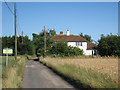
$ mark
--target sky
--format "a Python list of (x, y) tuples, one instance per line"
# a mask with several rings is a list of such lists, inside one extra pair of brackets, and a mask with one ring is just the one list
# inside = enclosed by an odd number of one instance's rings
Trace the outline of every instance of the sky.
[[(82, 32), (84, 34), (90, 35), (91, 36), (93, 40), (98, 41), (96, 40), (100, 39), (101, 34), (102, 34), (106, 35), (111, 33), (117, 35), (118, 33), (118, 3), (116, 2), (38, 2), (18, 2), (16, 3), (17, 9), (17, 34), (18, 36), (22, 34), (22, 30), (23, 31), (23, 35), (28, 35), (31, 40), (32, 38), (32, 33), (34, 33), (39, 34), (44, 28), (44, 24), (46, 28), (46, 30), (51, 29), (55, 29), (58, 35), (61, 32), (59, 31), (63, 31), (63, 34), (66, 34), (66, 30), (70, 30), (70, 34), (78, 35)], [(10, 36), (14, 35), (14, 16), (7, 7), (5, 3), (2, 3), (2, 36)], [(9, 7), (11, 8), (12, 12), (14, 12), (14, 3), (10, 2), (8, 2)]]

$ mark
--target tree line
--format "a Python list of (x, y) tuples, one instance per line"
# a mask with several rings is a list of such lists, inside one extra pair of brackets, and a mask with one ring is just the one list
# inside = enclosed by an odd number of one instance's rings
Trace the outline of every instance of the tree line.
[(47, 55), (51, 56), (56, 57), (58, 56), (58, 57), (73, 56), (83, 55), (83, 50), (80, 49), (76, 47), (71, 47), (67, 45), (67, 42), (56, 42), (51, 39), (55, 34), (56, 36), (56, 31), (54, 30), (50, 30), (46, 32), (46, 50), (44, 53), (44, 31), (40, 32), (42, 33), (37, 34), (33, 33), (32, 36), (33, 34), (33, 43), (36, 51), (36, 55), (39, 56), (47, 56), (45, 55), (49, 56)]
[[(17, 51), (18, 55), (25, 55), (23, 54), (33, 55), (34, 53), (33, 47), (34, 49), (34, 47), (31, 40), (27, 37), (29, 36), (23, 36), (23, 44), (22, 41), (22, 36), (18, 36), (20, 37), (17, 37)], [(7, 36), (9, 37), (6, 36), (4, 37), (2, 37), (2, 48), (12, 48), (13, 50), (13, 56), (15, 52), (15, 36)]]
[[(22, 36), (17, 37), (17, 48), (18, 52), (17, 50), (18, 55), (22, 55), (26, 54), (31, 55), (43, 56), (50, 55), (55, 57), (58, 56), (62, 57), (67, 56), (74, 56), (83, 55), (83, 50), (80, 49), (76, 47), (67, 46), (67, 42), (56, 42), (51, 39), (52, 36), (56, 35), (56, 31), (54, 30), (49, 30), (47, 31), (46, 32), (46, 50), (44, 53), (44, 31), (43, 31), (38, 34), (32, 33), (33, 39), (34, 40), (30, 40), (28, 36), (23, 36), (23, 44), (22, 41)], [(105, 36), (102, 34), (100, 39), (98, 41), (97, 49), (99, 53), (99, 55), (104, 56), (110, 56), (114, 55), (116, 56), (120, 56), (120, 36), (110, 34), (110, 35)], [(15, 36), (3, 36), (2, 39), (2, 48), (13, 48), (13, 52), (14, 52), (15, 42)], [(79, 35), (87, 40), (88, 40), (89, 43), (93, 42), (95, 40), (92, 40), (91, 36), (86, 34), (84, 36), (83, 33), (80, 33)]]
[(98, 50), (100, 55), (103, 56), (110, 56), (115, 55), (116, 56), (120, 56), (120, 36), (110, 34), (110, 35), (105, 36), (102, 34), (101, 33), (101, 38), (102, 39), (98, 40), (97, 50)]

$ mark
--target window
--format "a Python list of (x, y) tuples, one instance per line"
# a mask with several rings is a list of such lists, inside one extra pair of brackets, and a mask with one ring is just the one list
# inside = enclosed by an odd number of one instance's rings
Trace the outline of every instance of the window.
[(82, 43), (81, 41), (81, 45), (82, 47)]
[(82, 46), (82, 42), (76, 42), (76, 46)]

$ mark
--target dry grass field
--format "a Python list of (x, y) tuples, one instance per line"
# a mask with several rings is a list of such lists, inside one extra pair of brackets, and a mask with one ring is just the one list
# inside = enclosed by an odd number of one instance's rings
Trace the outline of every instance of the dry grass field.
[(1, 59), (2, 57), (2, 88), (21, 88), (22, 78), (24, 74), (25, 64), (26, 57), (22, 56), (18, 56), (17, 62), (16, 60), (15, 62), (14, 56), (9, 56), (8, 62), (8, 66), (6, 68), (5, 65), (5, 61), (6, 57), (4, 56), (0, 57)]
[[(104, 77), (104, 79), (110, 79), (110, 82), (116, 83), (117, 86), (118, 82), (118, 58), (112, 57), (107, 58), (109, 57), (104, 58), (106, 57), (103, 58), (99, 57), (93, 57), (95, 58), (89, 57), (90, 58), (83, 57), (67, 58), (53, 58), (47, 57), (45, 58), (40, 60), (41, 62), (46, 63), (46, 65), (56, 68), (59, 66), (61, 66), (61, 67), (65, 65), (68, 65), (73, 66), (78, 69), (82, 69), (81, 68), (87, 71), (90, 70), (94, 71), (98, 73), (101, 73), (107, 77)], [(96, 86), (95, 87), (100, 87), (98, 86), (100, 85)], [(93, 77), (94, 79), (94, 74)], [(107, 86), (102, 86), (105, 87)], [(92, 86), (94, 87), (94, 85)]]

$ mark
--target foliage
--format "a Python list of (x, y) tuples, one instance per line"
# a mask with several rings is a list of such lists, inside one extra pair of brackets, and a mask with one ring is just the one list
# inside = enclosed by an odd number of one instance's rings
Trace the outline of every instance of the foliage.
[[(17, 53), (20, 55), (28, 54), (29, 55), (33, 55), (34, 54), (33, 50), (33, 46), (32, 41), (27, 37), (29, 36), (23, 36), (23, 45), (22, 42), (22, 36), (18, 36), (20, 37), (17, 37), (17, 51), (18, 49)], [(6, 47), (11, 48), (13, 48), (13, 53), (14, 51), (15, 47), (14, 49), (15, 45), (15, 36), (11, 36), (13, 37), (9, 36), (10, 37), (5, 36), (6, 37), (2, 37), (2, 47), (4, 48), (8, 48)]]
[(83, 55), (83, 51), (80, 49), (76, 47), (72, 47), (67, 45), (67, 42), (56, 42), (52, 44), (51, 47), (48, 52), (53, 55), (65, 57), (63, 56), (74, 56)]
[(85, 39), (90, 42), (93, 42), (93, 40), (92, 40), (90, 35), (85, 34), (84, 36), (83, 33), (78, 34)]
[(102, 39), (98, 40), (99, 43), (97, 47), (98, 50), (100, 55), (103, 56), (110, 56), (115, 55), (116, 56), (120, 56), (120, 36), (114, 35), (111, 34), (111, 35), (104, 36), (102, 33), (101, 38)]
[[(38, 56), (43, 56), (44, 55), (45, 57), (46, 53), (45, 54), (44, 51), (44, 31), (42, 31), (42, 32), (38, 34), (38, 35), (34, 33), (32, 34), (33, 36), (33, 42), (35, 49), (37, 57)], [(50, 32), (46, 31), (46, 51), (47, 53), (47, 51), (50, 47), (50, 46), (53, 42), (53, 40), (49, 39), (56, 34), (55, 30), (50, 30), (48, 31)]]
[(43, 31), (38, 35), (34, 33), (32, 34), (33, 36), (33, 42), (35, 46), (36, 50), (36, 55), (38, 56), (42, 56), (51, 55), (55, 57), (56, 56), (64, 57), (65, 56), (74, 56), (83, 55), (83, 51), (76, 47), (74, 47), (68, 46), (66, 42), (56, 42), (51, 39), (51, 37), (55, 35), (56, 34), (55, 30), (51, 30), (48, 32), (47, 30), (46, 35), (46, 50), (44, 53), (44, 31)]
[[(83, 51), (77, 48), (78, 47), (73, 47), (67, 46), (67, 43), (65, 42), (59, 42), (55, 43), (55, 41), (51, 40), (51, 37), (55, 35), (56, 35), (56, 31), (54, 30), (47, 30), (46, 33), (46, 50), (44, 53), (44, 31), (43, 31), (38, 34), (33, 33), (32, 36), (33, 34), (33, 40), (31, 40), (27, 37), (29, 36), (23, 36), (23, 44), (22, 41), (22, 36), (17, 37), (17, 48), (18, 52), (17, 50), (18, 55), (26, 55), (24, 54), (32, 55), (43, 56), (49, 55), (56, 56), (63, 56), (61, 57), (68, 56), (72, 56), (76, 55), (74, 56), (82, 55)], [(113, 34), (105, 36), (102, 33), (100, 41), (99, 39), (98, 41), (98, 45), (97, 48), (99, 52), (100, 55), (103, 56), (110, 56), (114, 55), (116, 56), (120, 56), (120, 35), (119, 37), (116, 35), (111, 35)], [(2, 48), (13, 48), (13, 52), (14, 54), (15, 40), (15, 36), (3, 36), (2, 39)], [(91, 36), (85, 34), (84, 36), (83, 33), (80, 33), (80, 36), (84, 38), (90, 42), (87, 43), (94, 41), (91, 38)]]

